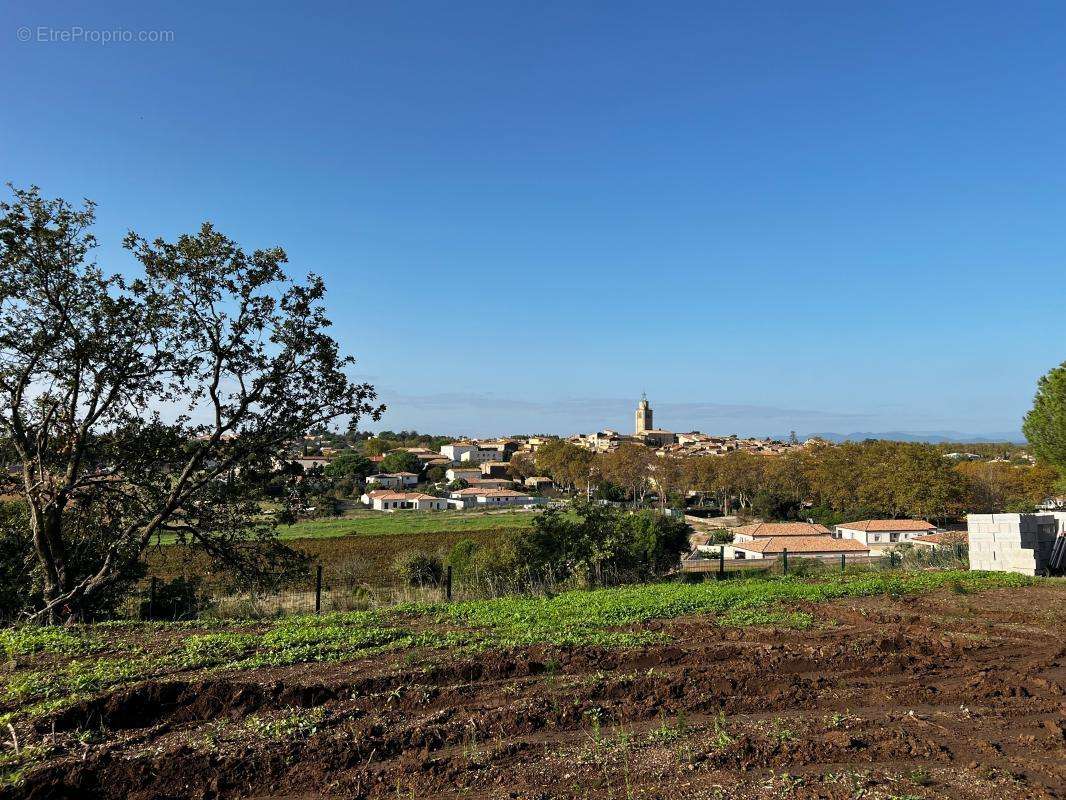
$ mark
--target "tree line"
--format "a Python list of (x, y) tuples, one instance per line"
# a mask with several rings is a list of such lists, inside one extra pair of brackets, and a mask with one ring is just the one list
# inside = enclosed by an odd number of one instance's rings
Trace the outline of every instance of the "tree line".
[(532, 466), (568, 490), (602, 498), (642, 503), (653, 496), (660, 505), (679, 505), (694, 492), (723, 513), (746, 513), (770, 519), (816, 519), (828, 523), (868, 517), (912, 517), (943, 521), (967, 513), (1029, 511), (1056, 492), (1060, 472), (1045, 462), (964, 461), (956, 464), (938, 445), (877, 440), (836, 444), (817, 444), (778, 455), (762, 455), (739, 450), (720, 456), (657, 456), (650, 448), (628, 443), (609, 453), (597, 454), (566, 441), (551, 442), (538, 450)]

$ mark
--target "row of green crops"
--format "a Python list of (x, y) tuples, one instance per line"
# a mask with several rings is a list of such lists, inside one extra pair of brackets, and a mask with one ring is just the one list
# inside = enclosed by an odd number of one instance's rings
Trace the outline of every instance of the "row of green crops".
[(59, 629), (23, 627), (0, 630), (0, 650), (15, 667), (0, 675), (0, 722), (45, 713), (76, 699), (139, 680), (202, 669), (235, 670), (300, 663), (357, 659), (390, 650), (421, 648), (449, 652), (540, 643), (579, 646), (630, 646), (665, 640), (665, 635), (634, 627), (645, 621), (711, 613), (719, 625), (774, 625), (802, 628), (812, 623), (811, 615), (793, 606), (845, 597), (915, 594), (945, 588), (966, 592), (1031, 585), (1035, 579), (1004, 573), (954, 572), (912, 572), (908, 573), (876, 573), (809, 580), (783, 577), (697, 584), (661, 583), (602, 590), (566, 592), (552, 597), (519, 596), (491, 600), (397, 606), (388, 610), (289, 617), (268, 623), (108, 623)]

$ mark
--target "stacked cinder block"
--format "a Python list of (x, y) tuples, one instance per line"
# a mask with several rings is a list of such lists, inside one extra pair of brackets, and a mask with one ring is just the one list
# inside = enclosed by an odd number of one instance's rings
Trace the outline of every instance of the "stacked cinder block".
[(1029, 575), (1041, 574), (1047, 569), (1053, 545), (1059, 531), (1066, 527), (1066, 511), (1031, 514), (968, 514), (969, 562), (971, 569), (1013, 572)]

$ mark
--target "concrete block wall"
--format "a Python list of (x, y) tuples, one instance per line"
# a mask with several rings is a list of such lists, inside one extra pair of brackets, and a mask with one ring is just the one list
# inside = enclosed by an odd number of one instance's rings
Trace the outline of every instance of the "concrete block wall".
[(968, 514), (969, 557), (970, 569), (1013, 572), (1029, 575), (1035, 575), (1046, 569), (1055, 537), (1066, 524), (1066, 512), (1051, 512), (1039, 514)]

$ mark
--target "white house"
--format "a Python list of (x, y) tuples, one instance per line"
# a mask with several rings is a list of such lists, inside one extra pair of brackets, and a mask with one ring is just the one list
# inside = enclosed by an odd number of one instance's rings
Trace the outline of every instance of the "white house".
[(470, 508), (477, 505), (477, 497), (487, 491), (483, 488), (479, 487), (469, 487), (462, 489), (456, 490), (449, 492), (449, 505), (456, 508)]
[(512, 506), (522, 506), (535, 505), (541, 502), (541, 498), (532, 497), (523, 493), (507, 489), (497, 488), (486, 488), (479, 486), (452, 491), (449, 495), (450, 505), (458, 508)]
[(469, 482), (471, 488), (490, 489), (507, 489), (514, 487), (514, 482), (508, 479), (486, 478), (471, 479)]
[(463, 464), (480, 464), (491, 461), (504, 461), (504, 454), (498, 450), (494, 449), (479, 448), (462, 453), (458, 461)]
[(734, 559), (779, 559), (786, 550), (790, 556), (805, 558), (835, 559), (841, 556), (869, 556), (871, 552), (869, 547), (853, 539), (836, 539), (829, 535), (818, 535), (814, 536), (786, 536), (759, 538), (739, 543), (735, 541), (731, 547)]
[(483, 489), (476, 497), (477, 505), (489, 507), (496, 506), (522, 506), (536, 504), (537, 500), (521, 492), (505, 489)]
[(461, 479), (469, 481), (481, 478), (481, 472), (480, 468), (472, 467), (467, 468), (457, 467), (452, 467), (445, 471), (446, 478), (450, 482)]
[(901, 543), (910, 541), (916, 537), (928, 535), (937, 532), (938, 528), (925, 520), (897, 519), (895, 520), (864, 520), (836, 525), (834, 531), (834, 537), (845, 540), (855, 540), (867, 545), (876, 550), (888, 548)]
[(445, 510), (448, 506), (447, 498), (441, 498), (418, 492), (398, 492), (384, 491), (370, 493), (371, 504), (375, 510), (392, 512), (402, 510)]
[(371, 475), (367, 477), (366, 481), (368, 485), (375, 485), (379, 487), (393, 489), (402, 489), (411, 488), (417, 485), (418, 481), (418, 474), (407, 472), (398, 472), (396, 473), (380, 473)]
[(476, 451), (479, 447), (471, 442), (455, 442), (441, 446), (440, 451), (441, 455), (447, 457), (453, 462), (457, 463), (461, 461), (462, 455)]

